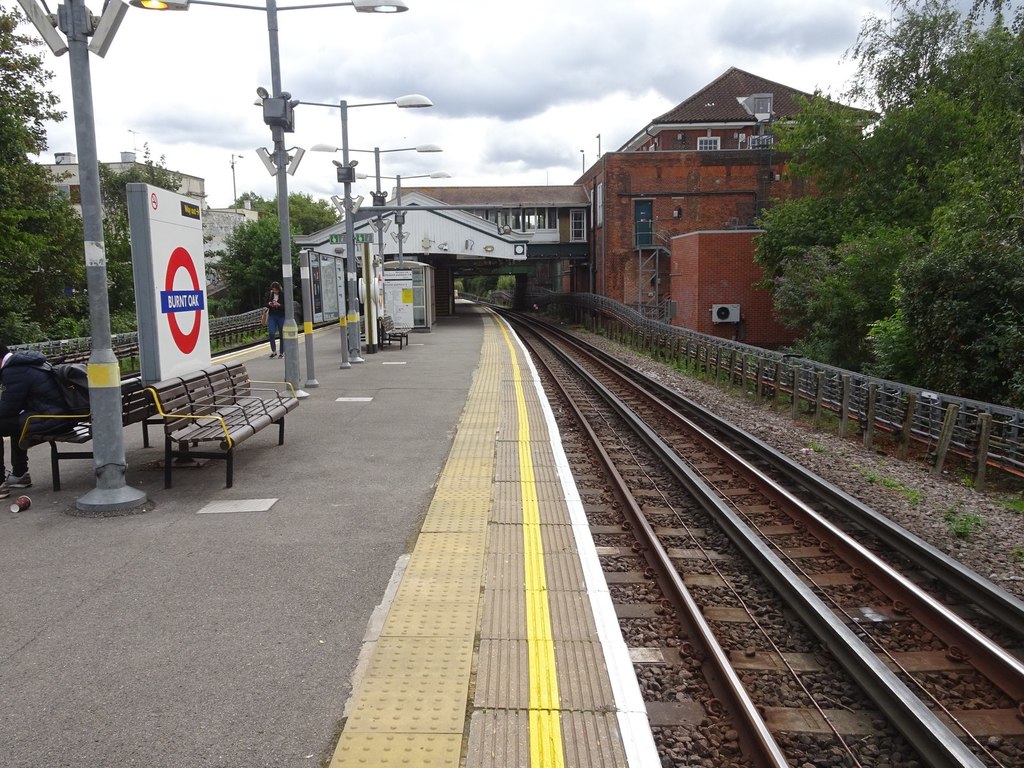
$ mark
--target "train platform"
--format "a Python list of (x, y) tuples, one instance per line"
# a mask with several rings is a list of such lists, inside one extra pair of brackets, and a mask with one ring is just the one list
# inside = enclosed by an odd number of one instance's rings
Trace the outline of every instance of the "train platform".
[[(141, 428), (125, 429), (129, 483), (150, 496), (144, 512), (95, 519), (74, 516), (74, 499), (92, 489), (91, 461), (62, 462), (62, 492), (51, 491), (46, 448), (30, 451), (32, 507), (17, 514), (0, 505), (0, 734), (5, 766), (352, 766), (458, 767), (660, 766), (640, 693), (554, 421), (532, 365), (514, 335), (486, 310), (460, 302), (455, 316), (441, 319), (430, 333), (413, 333), (406, 348), (387, 347), (342, 370), (338, 329), (314, 334), (314, 387), (286, 420), (285, 445), (277, 446), (276, 430), (264, 430), (236, 449), (234, 488), (224, 488), (224, 463), (213, 460), (174, 470), (174, 486), (164, 490), (160, 448), (142, 448)], [(254, 379), (282, 379), (284, 366), (263, 348), (241, 355)], [(300, 338), (300, 364), (305, 382), (307, 358)]]

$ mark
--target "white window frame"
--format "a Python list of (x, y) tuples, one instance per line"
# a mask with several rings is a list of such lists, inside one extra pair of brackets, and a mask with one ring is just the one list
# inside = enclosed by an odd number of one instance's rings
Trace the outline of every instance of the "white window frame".
[(586, 241), (586, 213), (585, 209), (570, 209), (570, 242), (582, 242)]
[(702, 136), (697, 138), (697, 151), (715, 151), (720, 150), (721, 139), (717, 136)]

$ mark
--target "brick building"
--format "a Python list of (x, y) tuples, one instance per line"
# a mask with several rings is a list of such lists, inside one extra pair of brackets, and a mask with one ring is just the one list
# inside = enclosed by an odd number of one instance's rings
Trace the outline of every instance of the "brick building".
[(647, 316), (708, 333), (763, 346), (777, 346), (793, 340), (790, 332), (772, 319), (769, 294), (754, 287), (762, 273), (753, 261), (756, 216), (773, 201), (806, 194), (804, 182), (787, 178), (786, 159), (775, 147), (772, 127), (795, 118), (799, 110), (799, 98), (807, 94), (732, 67), (722, 75), (671, 110), (651, 121), (616, 152), (606, 153), (579, 180), (592, 202), (590, 290), (636, 308)]

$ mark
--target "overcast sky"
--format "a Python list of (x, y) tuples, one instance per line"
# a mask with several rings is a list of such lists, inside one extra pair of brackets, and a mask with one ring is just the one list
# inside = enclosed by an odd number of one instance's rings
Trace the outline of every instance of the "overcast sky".
[[(386, 176), (449, 172), (451, 180), (408, 180), (408, 185), (560, 185), (573, 183), (600, 151), (614, 151), (644, 126), (734, 66), (804, 91), (819, 89), (836, 97), (844, 91), (853, 69), (843, 54), (854, 44), (864, 16), (889, 13), (889, 0), (837, 3), (808, 0), (719, 0), (716, 4), (681, 0), (612, 1), (608, 0), (407, 0), (409, 11), (399, 14), (358, 14), (350, 7), (279, 11), (282, 88), (302, 101), (359, 103), (391, 100), (412, 93), (427, 95), (436, 106), (428, 109), (399, 109), (393, 106), (349, 108), (349, 145), (355, 149), (398, 149), (428, 143), (441, 145), (443, 154), (392, 152), (381, 155), (381, 173)], [(253, 150), (273, 145), (260, 109), (253, 105), (258, 85), (271, 89), (269, 41), (265, 11), (195, 5), (187, 12), (153, 12), (130, 7), (105, 59), (90, 55), (99, 161), (118, 161), (121, 151), (149, 151), (170, 169), (205, 178), (208, 204), (223, 208), (232, 202), (232, 154), (238, 193), (252, 191), (273, 199), (277, 187)], [(53, 152), (76, 151), (68, 56), (55, 57), (44, 47), (44, 61), (55, 76), (50, 85), (70, 115), (66, 121), (49, 126), (49, 151), (37, 159), (53, 163)], [(339, 110), (299, 105), (287, 146), (341, 145)], [(288, 189), (324, 198), (339, 192), (329, 154), (307, 152)], [(359, 170), (373, 174), (373, 154), (358, 154)], [(370, 180), (358, 182), (355, 192), (363, 195), (374, 186)], [(100, 14), (102, 0), (85, 0), (93, 13)], [(5, 8), (17, 7), (14, 0), (0, 0)], [(54, 13), (59, 0), (46, 0)]]

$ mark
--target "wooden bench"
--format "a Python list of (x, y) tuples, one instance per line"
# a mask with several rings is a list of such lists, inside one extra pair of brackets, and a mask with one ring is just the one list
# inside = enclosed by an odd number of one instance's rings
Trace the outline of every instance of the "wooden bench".
[[(66, 450), (60, 447), (64, 444), (82, 445), (92, 440), (91, 413), (51, 415), (37, 414), (28, 417), (19, 436), (19, 446), (26, 450), (37, 445), (49, 442), (50, 448), (52, 483), (54, 491), (61, 491), (59, 463), (61, 459), (92, 459), (94, 454), (91, 450)], [(147, 426), (157, 414), (156, 406), (148, 390), (136, 378), (122, 382), (121, 388), (122, 408), (122, 426), (142, 422), (145, 447), (149, 446)], [(48, 432), (36, 432), (32, 430), (48, 428)], [(51, 422), (57, 426), (51, 426), (46, 422)]]
[(379, 317), (379, 333), (380, 343), (390, 345), (393, 340), (399, 340), (401, 350), (404, 344), (408, 342), (408, 334), (412, 328), (395, 328), (393, 317), (385, 314)]
[[(199, 458), (223, 459), (226, 463), (226, 487), (232, 487), (234, 450), (237, 445), (271, 424), (278, 424), (278, 445), (283, 444), (285, 415), (299, 405), (293, 390), (286, 382), (260, 382), (251, 380), (242, 362), (211, 366), (187, 375), (157, 383), (148, 388), (165, 431), (164, 472), (165, 488), (170, 488), (172, 468), (175, 461)], [(288, 390), (284, 391), (277, 388), (257, 388), (252, 384), (275, 384)]]

